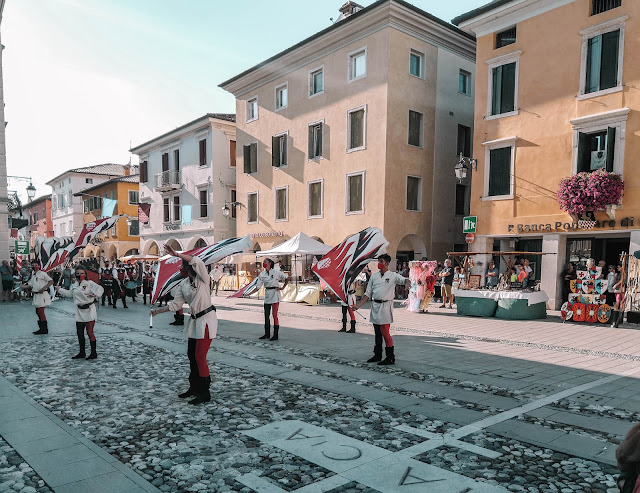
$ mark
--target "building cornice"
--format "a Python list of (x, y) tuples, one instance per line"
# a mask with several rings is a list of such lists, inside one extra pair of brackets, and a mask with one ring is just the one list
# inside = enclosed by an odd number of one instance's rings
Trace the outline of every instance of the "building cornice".
[(604, 124), (616, 123), (622, 121), (626, 121), (630, 112), (630, 108), (626, 107), (620, 109), (588, 115), (570, 120), (570, 124), (577, 130), (594, 123), (606, 125)]
[(489, 4), (483, 8), (477, 9), (478, 15), (471, 17), (465, 14), (453, 20), (461, 29), (469, 33), (473, 33), (477, 38), (500, 31), (515, 25), (523, 21), (568, 4), (575, 2), (577, 0), (513, 0), (508, 2), (501, 1), (495, 2), (494, 6)]

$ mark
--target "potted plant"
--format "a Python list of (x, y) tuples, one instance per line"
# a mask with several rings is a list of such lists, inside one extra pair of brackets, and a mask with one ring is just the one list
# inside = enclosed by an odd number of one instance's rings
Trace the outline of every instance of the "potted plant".
[(593, 217), (593, 213), (599, 211), (606, 211), (609, 216), (614, 214), (613, 209), (619, 206), (623, 195), (624, 185), (621, 175), (603, 170), (598, 170), (590, 173), (582, 172), (562, 179), (557, 192), (557, 200), (561, 208), (573, 217), (579, 219), (589, 216)]

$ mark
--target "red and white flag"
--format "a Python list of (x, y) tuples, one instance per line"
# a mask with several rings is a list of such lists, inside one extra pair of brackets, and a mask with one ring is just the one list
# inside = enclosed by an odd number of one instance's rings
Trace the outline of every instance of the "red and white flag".
[(72, 249), (69, 254), (69, 260), (75, 256), (80, 250), (88, 246), (91, 241), (97, 236), (115, 226), (119, 220), (125, 217), (125, 215), (119, 215), (96, 220), (88, 223), (85, 223), (81, 232)]
[(257, 286), (258, 282), (257, 276), (255, 279), (228, 297), (229, 298), (241, 298), (248, 297), (255, 293), (259, 290)]
[(379, 228), (368, 228), (360, 232), (348, 237), (319, 260), (312, 270), (336, 295), (339, 299), (348, 304), (347, 297), (348, 288), (366, 265), (370, 261), (385, 253), (388, 243)]
[(36, 260), (40, 263), (42, 271), (46, 272), (65, 263), (69, 257), (70, 251), (73, 247), (74, 242), (72, 237), (66, 236), (61, 238), (55, 237), (50, 237), (38, 236), (36, 239), (36, 245), (35, 249), (36, 255)]
[[(251, 240), (250, 235), (240, 238), (232, 238), (221, 241), (212, 245), (190, 250), (184, 253), (191, 256), (196, 256), (202, 259), (206, 266), (219, 261), (228, 256), (244, 252), (249, 250), (251, 246)], [(155, 303), (157, 299), (166, 295), (181, 282), (183, 278), (180, 272), (181, 264), (182, 260), (178, 257), (173, 257), (168, 255), (160, 259), (156, 273), (155, 281), (152, 295), (151, 304)]]

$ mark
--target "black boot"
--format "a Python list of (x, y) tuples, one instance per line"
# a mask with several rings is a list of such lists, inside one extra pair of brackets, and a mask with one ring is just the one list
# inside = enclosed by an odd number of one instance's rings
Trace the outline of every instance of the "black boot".
[(274, 325), (274, 331), (273, 335), (270, 339), (270, 341), (274, 341), (278, 340), (279, 325)]
[(390, 346), (392, 347), (385, 347), (385, 351), (386, 357), (383, 361), (379, 362), (378, 365), (392, 365), (395, 363), (394, 346)]
[(177, 326), (183, 326), (184, 324), (184, 314), (178, 314), (176, 311), (176, 314), (174, 316), (174, 322), (170, 323), (170, 325)]
[(77, 334), (79, 346), (79, 353), (75, 356), (71, 358), (73, 359), (84, 359), (86, 355), (85, 350), (85, 344), (86, 344), (84, 336), (84, 328), (80, 329), (77, 329)]
[(374, 348), (374, 356), (368, 360), (366, 361), (369, 363), (374, 362), (378, 362), (382, 360), (382, 348), (377, 346), (375, 347)]
[(355, 333), (356, 331), (355, 326), (356, 328), (356, 322), (355, 320), (351, 320), (350, 323), (350, 331), (349, 329), (348, 333)]
[(617, 315), (615, 322), (615, 328), (618, 328), (621, 322), (622, 323), (623, 323), (624, 317), (624, 311), (619, 311), (618, 310)]
[(618, 317), (618, 312), (614, 310), (613, 309), (612, 313), (610, 321), (611, 321), (611, 326), (612, 328), (616, 327), (616, 325)]
[(85, 359), (89, 360), (98, 358), (97, 357), (96, 348), (96, 341), (94, 340), (95, 341), (90, 341), (90, 345), (91, 349), (90, 355)]
[(34, 332), (32, 333), (36, 335), (41, 335), (48, 334), (48, 326), (46, 321), (40, 321), (40, 320), (36, 323), (38, 323), (39, 330)]
[(269, 339), (270, 337), (270, 322), (266, 322), (264, 328), (264, 335), (258, 338), (261, 339)]
[(194, 387), (194, 378), (190, 373), (188, 380), (189, 380), (189, 389), (185, 392), (178, 395), (179, 398), (183, 399), (189, 397), (195, 396)]
[(342, 328), (338, 331), (341, 332), (346, 332), (346, 324), (347, 320), (345, 319), (343, 319), (342, 322)]
[(202, 403), (209, 402), (211, 398), (209, 389), (211, 381), (210, 375), (206, 377), (196, 377), (198, 380), (198, 388), (195, 395), (195, 398), (188, 402), (192, 405), (197, 405)]
[(122, 298), (123, 306), (124, 308), (128, 308), (126, 301), (126, 297), (124, 298)]

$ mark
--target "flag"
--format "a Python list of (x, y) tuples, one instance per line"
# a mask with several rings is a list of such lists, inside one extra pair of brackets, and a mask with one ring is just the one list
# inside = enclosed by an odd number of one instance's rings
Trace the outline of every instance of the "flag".
[(117, 216), (109, 217), (101, 219), (84, 224), (83, 228), (75, 244), (69, 254), (69, 260), (75, 256), (79, 251), (89, 245), (90, 242), (98, 235), (114, 227), (119, 220), (125, 217), (124, 215), (119, 215)]
[(117, 204), (117, 200), (113, 199), (105, 198), (103, 200), (102, 212), (101, 214), (102, 218), (108, 218), (112, 216), (114, 212), (116, 204)]
[(360, 232), (348, 237), (319, 260), (312, 270), (336, 295), (339, 299), (348, 304), (347, 297), (348, 288), (355, 280), (367, 263), (385, 252), (388, 243), (379, 228), (368, 228)]
[(257, 288), (258, 280), (257, 276), (255, 279), (228, 297), (229, 298), (241, 298), (248, 297), (258, 291), (258, 286)]
[(10, 233), (10, 237), (13, 238), (18, 238), (18, 229), (16, 228), (11, 228)]
[(87, 273), (87, 279), (94, 282), (98, 284), (100, 281), (100, 276), (98, 270), (99, 267), (96, 258), (90, 259), (84, 259), (79, 261), (77, 265), (84, 267)]
[(151, 204), (139, 204), (138, 207), (138, 215), (139, 221), (146, 224), (149, 223), (149, 216), (150, 212)]
[(192, 206), (190, 205), (183, 205), (182, 208), (182, 224), (184, 225), (188, 224), (192, 225), (193, 224), (192, 219)]
[[(186, 255), (197, 256), (207, 265), (217, 262), (228, 256), (247, 251), (251, 246), (251, 240), (250, 235), (240, 238), (232, 238), (221, 241), (210, 246), (201, 247), (184, 252)], [(165, 256), (158, 263), (151, 302), (153, 304), (157, 299), (166, 295), (174, 288), (178, 285), (183, 278), (180, 271), (182, 261), (179, 257)]]
[(63, 238), (53, 237), (46, 238), (42, 236), (38, 236), (36, 240), (36, 245), (35, 249), (37, 261), (40, 263), (42, 270), (46, 272), (64, 263), (69, 258), (69, 254), (74, 244), (73, 238), (69, 236), (61, 237)]

